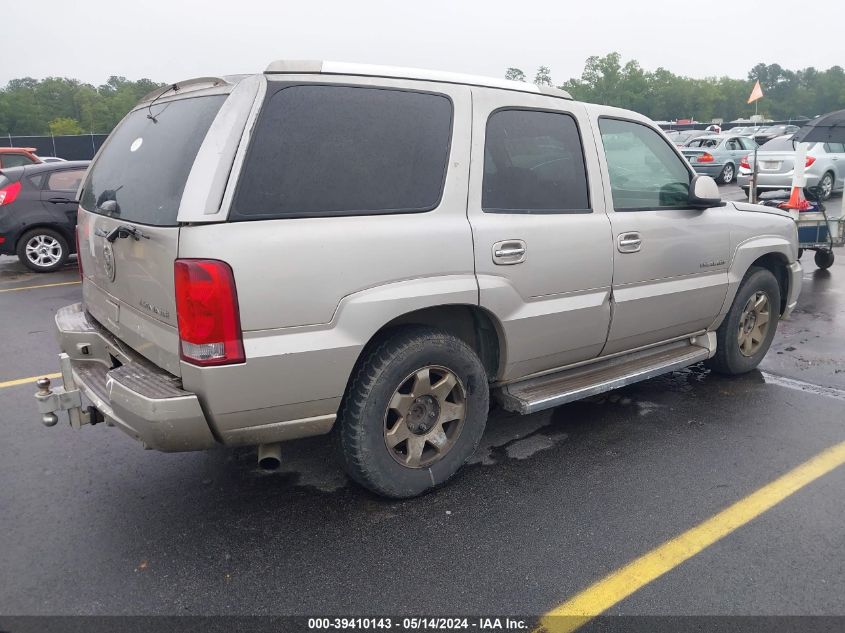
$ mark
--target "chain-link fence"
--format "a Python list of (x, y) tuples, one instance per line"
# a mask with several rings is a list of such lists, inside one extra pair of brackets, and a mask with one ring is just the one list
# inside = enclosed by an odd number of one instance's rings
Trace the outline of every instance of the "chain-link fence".
[(83, 135), (39, 136), (16, 136), (8, 135), (0, 137), (0, 146), (7, 147), (29, 147), (36, 148), (36, 154), (40, 156), (54, 156), (70, 160), (91, 160), (108, 135), (106, 134), (81, 134)]

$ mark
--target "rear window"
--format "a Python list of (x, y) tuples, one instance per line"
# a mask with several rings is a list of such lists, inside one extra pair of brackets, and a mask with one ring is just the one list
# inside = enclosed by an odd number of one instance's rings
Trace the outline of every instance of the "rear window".
[(282, 88), (267, 99), (247, 155), (230, 219), (235, 220), (429, 211), (438, 205), (442, 194), (450, 145), (452, 117), (452, 102), (444, 95), (379, 88), (316, 85), (301, 85)]
[(795, 148), (795, 144), (791, 137), (778, 137), (780, 138), (775, 138), (765, 143), (760, 147), (760, 151), (793, 151)]
[(85, 182), (81, 203), (86, 210), (141, 224), (164, 226), (176, 225), (178, 210), (186, 181), (201, 144), (226, 95), (217, 95), (183, 99), (153, 104), (151, 108), (142, 108), (131, 113), (110, 136), (99, 157), (91, 167)]

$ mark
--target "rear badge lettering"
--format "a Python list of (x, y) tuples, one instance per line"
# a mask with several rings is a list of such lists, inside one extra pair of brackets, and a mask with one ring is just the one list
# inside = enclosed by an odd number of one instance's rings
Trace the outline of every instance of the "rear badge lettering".
[(146, 310), (156, 315), (166, 319), (170, 319), (170, 314), (169, 310), (153, 305), (146, 301), (142, 299), (139, 301), (139, 305)]

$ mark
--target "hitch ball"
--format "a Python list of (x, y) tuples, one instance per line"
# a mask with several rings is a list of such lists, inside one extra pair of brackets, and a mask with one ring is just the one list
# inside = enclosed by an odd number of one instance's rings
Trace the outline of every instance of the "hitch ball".
[[(50, 378), (43, 377), (36, 380), (36, 385), (40, 391), (35, 396), (48, 397), (53, 393), (50, 388), (51, 384)], [(46, 413), (42, 415), (42, 422), (46, 427), (51, 427), (57, 424), (58, 420), (58, 416), (54, 413)]]

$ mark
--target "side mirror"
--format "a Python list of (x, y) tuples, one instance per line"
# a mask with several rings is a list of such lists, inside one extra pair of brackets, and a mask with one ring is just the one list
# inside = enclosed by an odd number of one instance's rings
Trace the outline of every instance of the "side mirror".
[(695, 208), (706, 208), (710, 207), (721, 206), (722, 204), (718, 186), (714, 179), (709, 176), (703, 175), (697, 175), (692, 178), (689, 190), (689, 196), (688, 200), (690, 205)]

